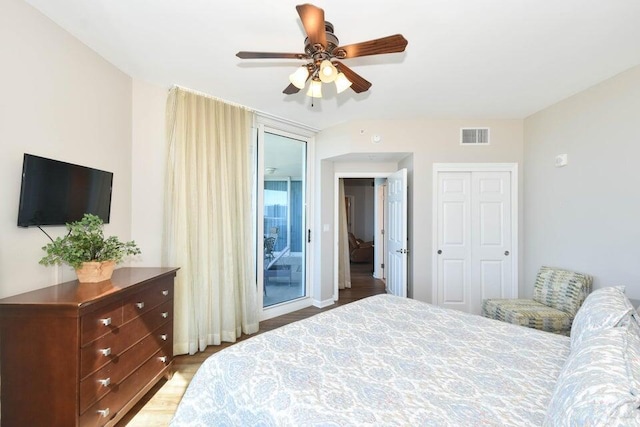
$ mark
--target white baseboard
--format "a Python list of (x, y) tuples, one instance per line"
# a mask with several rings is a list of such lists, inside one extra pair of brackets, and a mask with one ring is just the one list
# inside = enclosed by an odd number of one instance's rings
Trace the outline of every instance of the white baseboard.
[(312, 304), (313, 304), (314, 307), (320, 308), (324, 308), (330, 306), (334, 304), (334, 302), (333, 298), (331, 298), (323, 301), (319, 301), (314, 299)]

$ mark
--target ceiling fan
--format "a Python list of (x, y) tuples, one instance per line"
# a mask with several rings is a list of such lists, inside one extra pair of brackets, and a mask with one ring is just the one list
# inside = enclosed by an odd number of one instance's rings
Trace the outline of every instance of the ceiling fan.
[(368, 90), (372, 84), (344, 64), (340, 60), (364, 56), (400, 52), (404, 51), (408, 42), (403, 36), (399, 34), (349, 45), (339, 46), (338, 38), (333, 33), (334, 29), (332, 24), (324, 20), (324, 10), (311, 4), (304, 4), (295, 6), (306, 32), (304, 53), (251, 52), (245, 51), (238, 52), (236, 56), (242, 59), (262, 59), (269, 58), (306, 60), (307, 62), (290, 76), (291, 84), (282, 91), (286, 94), (295, 94), (305, 87), (307, 80), (311, 80), (307, 95), (316, 98), (322, 98), (321, 89), (323, 83), (335, 82), (338, 94), (350, 87), (357, 94)]

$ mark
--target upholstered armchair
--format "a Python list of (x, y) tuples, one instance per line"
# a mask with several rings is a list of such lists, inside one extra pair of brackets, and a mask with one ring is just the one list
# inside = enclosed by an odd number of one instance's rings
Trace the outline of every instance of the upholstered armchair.
[(538, 273), (534, 288), (533, 299), (488, 299), (483, 301), (482, 308), (482, 316), (510, 323), (568, 336), (570, 335), (571, 327), (575, 315), (592, 288), (592, 278), (588, 275), (560, 269), (543, 266)]
[(349, 245), (350, 261), (357, 263), (369, 263), (373, 262), (374, 251), (374, 247), (373, 242), (365, 242), (361, 239), (357, 239), (352, 233), (348, 233), (349, 241)]

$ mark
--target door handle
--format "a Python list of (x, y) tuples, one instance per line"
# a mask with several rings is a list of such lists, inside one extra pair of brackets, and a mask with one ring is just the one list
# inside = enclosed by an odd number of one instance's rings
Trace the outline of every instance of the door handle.
[(511, 253), (509, 251), (505, 251), (504, 254), (506, 256), (507, 256)]
[(438, 250), (437, 253), (438, 254), (442, 254), (442, 250)]

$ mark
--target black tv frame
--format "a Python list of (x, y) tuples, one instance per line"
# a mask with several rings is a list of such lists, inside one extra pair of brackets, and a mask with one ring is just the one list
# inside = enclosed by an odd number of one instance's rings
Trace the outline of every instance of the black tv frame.
[(110, 217), (113, 187), (113, 173), (107, 171), (24, 153), (18, 215), (18, 227), (63, 225), (79, 220), (86, 213), (94, 214), (100, 217), (104, 223), (109, 223)]

